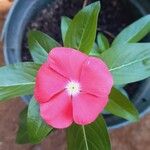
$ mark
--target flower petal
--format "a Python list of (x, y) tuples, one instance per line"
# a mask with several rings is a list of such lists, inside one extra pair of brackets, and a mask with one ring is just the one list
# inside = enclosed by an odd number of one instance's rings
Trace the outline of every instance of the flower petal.
[(74, 97), (73, 98), (73, 118), (75, 122), (76, 123), (80, 125), (85, 125), (93, 122), (103, 110), (106, 105), (108, 101), (108, 97), (103, 98), (101, 97), (97, 97), (89, 94), (83, 93), (81, 92), (78, 96)]
[(110, 93), (113, 83), (113, 81), (112, 76), (107, 67), (105, 63), (101, 60), (97, 58), (91, 57), (89, 57), (84, 63), (82, 68), (81, 77), (80, 75), (80, 80), (82, 91), (93, 94), (97, 96), (103, 97), (108, 96), (109, 92)]
[(66, 92), (61, 92), (61, 93), (52, 98), (51, 101), (44, 103), (40, 104), (40, 113), (41, 117), (45, 120), (46, 123), (55, 128), (65, 128), (71, 125), (73, 121), (72, 112), (72, 106), (71, 97), (68, 96)]
[(34, 95), (37, 101), (42, 103), (45, 102), (49, 101), (51, 97), (63, 90), (64, 90), (66, 85), (68, 81), (63, 77), (58, 74), (49, 67), (47, 63), (46, 63), (44, 64), (43, 64), (39, 71), (38, 71), (36, 79), (36, 83), (34, 93)]
[(52, 49), (48, 57), (48, 62), (51, 68), (52, 68), (59, 73), (68, 78), (74, 80), (78, 80), (80, 75), (81, 70), (83, 62), (89, 57), (81, 52), (71, 48), (69, 48), (59, 47), (57, 48)]

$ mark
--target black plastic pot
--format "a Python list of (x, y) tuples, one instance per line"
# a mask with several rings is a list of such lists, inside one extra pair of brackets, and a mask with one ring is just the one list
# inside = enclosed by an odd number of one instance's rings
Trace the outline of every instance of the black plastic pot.
[[(7, 19), (5, 23), (3, 31), (4, 49), (4, 55), (6, 64), (15, 63), (21, 61), (21, 52), (22, 42), (25, 30), (27, 25), (32, 18), (40, 10), (48, 3), (50, 3), (55, 0), (15, 0), (14, 4), (8, 15)], [(150, 100), (150, 93), (149, 95), (150, 87), (150, 79), (144, 80), (146, 81), (141, 82), (140, 87), (132, 99), (132, 100), (142, 116), (148, 112), (149, 112)], [(144, 2), (141, 0), (126, 0), (123, 2), (128, 3), (129, 8), (136, 16), (138, 18), (148, 13), (150, 13), (150, 8), (149, 10), (150, 5), (150, 1), (149, 0), (145, 0)], [(120, 127), (129, 123), (129, 122), (109, 114), (104, 116), (108, 125), (111, 129)], [(30, 99), (31, 96), (26, 96), (22, 97), (25, 102), (28, 103)]]

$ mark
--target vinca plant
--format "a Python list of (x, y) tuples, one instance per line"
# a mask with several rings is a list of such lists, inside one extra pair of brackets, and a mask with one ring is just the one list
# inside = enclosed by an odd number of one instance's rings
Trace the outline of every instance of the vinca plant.
[(26, 95), (33, 95), (29, 103), (20, 115), (20, 123), (16, 138), (16, 142), (20, 144), (30, 143), (35, 144), (40, 143), (45, 138), (56, 130), (65, 129), (67, 136), (67, 146), (68, 150), (110, 150), (111, 146), (107, 127), (103, 115), (104, 111), (125, 119), (131, 122), (135, 122), (139, 120), (139, 116), (138, 112), (130, 100), (119, 91), (116, 87), (119, 85), (123, 85), (148, 78), (150, 75), (150, 43), (139, 42), (150, 32), (150, 15), (145, 16), (138, 20), (121, 31), (111, 44), (108, 40), (102, 33), (97, 33), (97, 25), (100, 8), (100, 3), (99, 1), (86, 6), (77, 13), (73, 19), (64, 16), (61, 20), (62, 45), (51, 37), (39, 31), (30, 31), (28, 35), (28, 43), (33, 62), (22, 62), (1, 67), (0, 70), (0, 101), (2, 102), (14, 97)]

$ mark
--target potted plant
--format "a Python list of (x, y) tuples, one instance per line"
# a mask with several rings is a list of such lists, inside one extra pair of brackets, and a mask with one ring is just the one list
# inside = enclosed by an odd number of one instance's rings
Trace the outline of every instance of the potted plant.
[[(36, 31), (31, 31), (28, 35), (28, 41), (31, 54), (34, 62), (27, 62), (14, 64), (1, 68), (0, 73), (2, 81), (1, 82), (1, 100), (7, 99), (16, 96), (28, 95), (33, 94), (33, 88), (35, 98), (33, 97), (28, 106), (22, 113), (21, 126), (18, 132), (17, 141), (21, 143), (27, 142), (38, 143), (55, 129), (52, 128), (65, 128), (71, 125), (72, 122), (76, 122), (67, 130), (68, 140), (68, 149), (78, 149), (77, 145), (81, 145), (80, 149), (92, 149), (95, 144), (100, 149), (110, 149), (110, 144), (105, 122), (102, 115), (97, 118), (98, 114), (104, 109), (109, 112), (125, 119), (132, 121), (138, 121), (138, 115), (137, 111), (127, 97), (114, 87), (112, 88), (112, 84), (116, 85), (125, 84), (145, 79), (149, 77), (149, 43), (136, 43), (149, 33), (150, 27), (150, 16), (148, 15), (135, 22), (122, 31), (114, 40), (110, 47), (108, 40), (102, 33), (98, 33), (97, 40), (95, 43), (98, 16), (100, 9), (99, 1), (85, 7), (77, 13), (73, 19), (65, 17), (62, 18), (61, 27), (63, 43), (64, 48), (58, 42), (42, 32)], [(59, 92), (61, 85), (60, 78), (69, 78), (76, 74), (81, 74), (79, 69), (82, 65), (83, 61), (79, 62), (84, 58), (88, 58), (87, 64), (83, 68), (84, 75), (81, 79), (84, 83), (84, 87), (82, 90), (82, 86), (73, 80), (66, 84), (65, 89), (68, 93), (69, 97), (73, 97), (81, 91), (85, 91), (89, 94), (87, 100), (91, 95), (93, 99), (102, 97), (103, 101), (99, 106), (93, 103), (94, 100), (87, 104), (81, 105), (81, 114), (77, 111), (74, 115), (72, 120), (61, 121), (61, 117), (59, 121), (59, 116), (72, 115), (72, 109), (76, 108), (76, 103), (73, 108), (69, 107), (62, 109), (61, 106), (69, 105), (66, 103), (57, 103), (53, 109), (50, 101), (51, 98), (56, 98)], [(24, 131), (27, 131), (23, 140), (19, 138)], [(52, 75), (53, 78), (46, 76), (47, 74)], [(100, 89), (94, 86), (97, 85), (102, 87)], [(55, 86), (51, 88), (50, 82)], [(39, 104), (41, 112), (39, 116)], [(82, 113), (86, 107), (84, 116)], [(67, 65), (72, 68), (67, 69)], [(53, 70), (55, 72), (55, 76), (53, 76)], [(51, 73), (47, 70), (49, 69), (52, 71)], [(55, 81), (56, 76), (57, 77), (56, 84)], [(97, 94), (101, 92), (101, 96)], [(72, 99), (71, 103), (75, 103)], [(74, 139), (75, 135), (77, 138)], [(93, 107), (88, 109), (88, 107)]]
[[(32, 2), (27, 0), (28, 1), (15, 1), (13, 7), (10, 12), (7, 18), (4, 28), (3, 32), (4, 38), (4, 54), (6, 63), (14, 63), (20, 61), (27, 61), (32, 60), (28, 48), (27, 39), (27, 35), (28, 29), (35, 29), (47, 33), (61, 43), (60, 24), (60, 17), (65, 14), (68, 16), (73, 17), (76, 12), (82, 7), (83, 3), (81, 0), (73, 1), (75, 0), (67, 1), (64, 0), (60, 1), (42, 0), (44, 1), (33, 0)], [(143, 2), (135, 0), (131, 1), (130, 0), (126, 1), (122, 0), (120, 1), (116, 0), (111, 2), (106, 0), (104, 1), (102, 0), (102, 5), (101, 14), (98, 25), (98, 31), (102, 32), (109, 40), (111, 43), (114, 38), (120, 31), (122, 29), (129, 24), (133, 22), (133, 21), (149, 12), (146, 6), (150, 5), (148, 1)], [(125, 88), (126, 92), (129, 94), (130, 98), (133, 102), (139, 111), (142, 117), (146, 113), (149, 105), (148, 97), (149, 85), (149, 80), (128, 85)], [(105, 116), (107, 124), (110, 128), (116, 128), (129, 123), (127, 121), (109, 114)], [(26, 96), (22, 98), (27, 102), (30, 100), (31, 96)], [(129, 15), (124, 15), (125, 12)], [(149, 41), (149, 38), (146, 40)]]

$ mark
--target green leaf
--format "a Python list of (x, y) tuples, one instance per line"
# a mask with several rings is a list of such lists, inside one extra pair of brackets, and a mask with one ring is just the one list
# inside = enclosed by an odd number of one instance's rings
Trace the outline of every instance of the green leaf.
[(39, 106), (34, 98), (32, 98), (29, 104), (27, 119), (28, 134), (30, 142), (30, 143), (37, 144), (35, 143), (39, 143), (54, 129), (52, 128), (45, 123), (40, 116), (39, 111)]
[(35, 82), (35, 78), (37, 71), (38, 70), (40, 66), (32, 62), (27, 62), (23, 63), (19, 63), (6, 66), (0, 68), (0, 101), (11, 98), (24, 95), (29, 95), (33, 93), (33, 90)]
[(19, 129), (17, 133), (16, 142), (19, 144), (24, 144), (29, 143), (28, 135), (27, 124), (27, 115), (28, 107), (26, 107), (20, 114), (19, 119), (20, 117)]
[(107, 130), (107, 128), (104, 120), (102, 116), (99, 116), (96, 121), (86, 126), (73, 125), (69, 128), (68, 128), (67, 132), (67, 136), (68, 150), (111, 150), (111, 147), (109, 137)]
[(102, 52), (106, 50), (110, 47), (108, 39), (101, 33), (100, 32), (97, 36), (97, 40), (98, 46), (101, 51)]
[(133, 23), (120, 32), (118, 36), (115, 39), (112, 44), (113, 45), (118, 45), (122, 44), (120, 45), (127, 43), (135, 43), (139, 41), (150, 32), (150, 15), (146, 15), (148, 16), (145, 16)]
[(61, 31), (63, 43), (65, 41), (66, 33), (71, 22), (71, 19), (69, 17), (63, 16), (61, 19)]
[(97, 44), (95, 42), (94, 45), (89, 54), (91, 56), (100, 57), (100, 52)]
[(132, 101), (129, 101), (127, 97), (123, 95), (120, 91), (114, 88), (113, 87), (110, 95), (109, 98), (110, 99), (109, 102), (106, 107), (105, 110), (115, 115), (123, 118), (128, 120), (132, 122), (134, 122), (139, 120), (139, 115), (137, 110), (131, 102)]
[(124, 84), (133, 82), (137, 81), (142, 80), (149, 77), (150, 75), (150, 43), (138, 43), (136, 44), (127, 44), (115, 46), (112, 47), (101, 54), (101, 57), (108, 66), (113, 76), (114, 82), (114, 84)]
[(77, 14), (71, 22), (67, 31), (64, 44), (66, 47), (70, 47), (74, 48), (78, 50), (80, 50), (88, 54), (92, 48), (95, 40), (97, 25), (98, 16), (100, 9), (100, 1), (93, 3), (92, 4), (85, 7), (80, 11)]
[(31, 54), (34, 61), (35, 62), (41, 64), (46, 61), (49, 52), (52, 48), (60, 46), (60, 44), (46, 34), (42, 32), (38, 31), (30, 31), (28, 35), (28, 43)]

